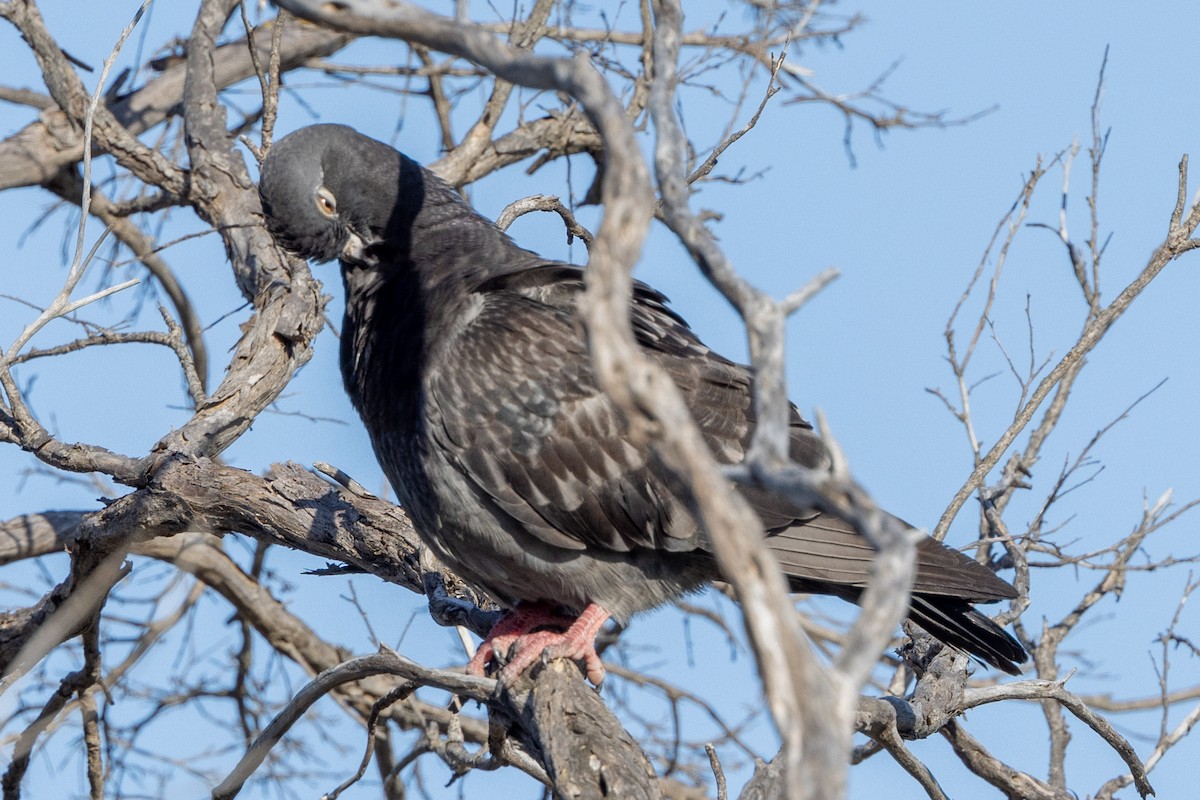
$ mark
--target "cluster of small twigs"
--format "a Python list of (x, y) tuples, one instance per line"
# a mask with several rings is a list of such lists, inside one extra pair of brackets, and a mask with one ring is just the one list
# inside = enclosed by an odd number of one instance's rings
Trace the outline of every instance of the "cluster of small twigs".
[[(1064, 210), (1078, 146), (1035, 168), (992, 240), (945, 331), (955, 391), (937, 393), (964, 429), (975, 467), (934, 531), (941, 537), (971, 495), (982, 500), (980, 558), (1015, 566), (1020, 596), (1003, 615), (1034, 654), (1036, 678), (993, 687), (969, 684), (963, 659), (947, 652), (885, 663), (889, 679), (877, 668), (907, 599), (914, 550), (907, 534), (886, 522), (837, 457), (833, 476), (805, 473), (785, 458), (787, 400), (782, 377), (783, 321), (836, 276), (824, 272), (779, 303), (742, 280), (689, 202), (697, 183), (720, 179), (718, 159), (753, 128), (778, 92), (789, 102), (821, 102), (877, 129), (961, 123), (886, 101), (879, 81), (857, 94), (825, 92), (786, 54), (787, 48), (844, 35), (861, 22), (828, 15), (821, 2), (757, 3), (746, 31), (685, 30), (679, 2), (641, 2), (635, 26), (574, 26), (571, 5), (538, 0), (522, 19), (482, 25), (394, 2), (281, 0), (279, 14), (256, 25), (239, 1), (201, 0), (183, 55), (154, 60), (153, 77), (123, 93), (106, 76), (149, 3), (143, 4), (110, 55), (91, 94), (31, 0), (6, 0), (0, 10), (36, 56), (48, 95), (0, 86), (0, 97), (39, 110), (36, 120), (0, 144), (0, 190), (35, 185), (80, 209), (73, 261), (62, 289), (0, 353), (0, 443), (27, 450), (42, 468), (66, 474), (98, 474), (129, 491), (96, 511), (43, 510), (0, 522), (0, 563), (35, 562), (67, 549), (67, 576), (25, 586), (32, 605), (0, 615), (0, 691), (20, 695), (2, 733), (13, 754), (1, 781), (5, 800), (20, 797), (30, 757), (78, 712), (90, 795), (98, 799), (139, 777), (128, 755), (153, 751), (140, 728), (182, 705), (229, 701), (239, 722), (220, 776), (204, 772), (216, 797), (233, 797), (248, 780), (328, 779), (334, 798), (376, 766), (383, 797), (401, 798), (426, 754), (440, 759), (457, 775), (509, 765), (556, 792), (629, 797), (696, 796), (702, 768), (712, 768), (721, 799), (730, 791), (714, 743), (769, 760), (740, 791), (746, 797), (842, 797), (848, 765), (885, 750), (935, 799), (946, 794), (904, 742), (941, 733), (967, 768), (1009, 796), (1070, 797), (1063, 767), (1070, 735), (1064, 711), (1094, 730), (1129, 766), (1097, 789), (1102, 798), (1129, 784), (1148, 794), (1147, 772), (1189, 733), (1199, 711), (1168, 731), (1166, 710), (1200, 695), (1169, 683), (1171, 646), (1195, 647), (1179, 630), (1182, 608), (1198, 584), (1190, 578), (1163, 641), (1158, 695), (1129, 701), (1076, 696), (1058, 671), (1061, 644), (1103, 598), (1121, 590), (1128, 569), (1167, 567), (1187, 559), (1130, 564), (1148, 538), (1196, 504), (1148, 503), (1139, 526), (1119, 542), (1083, 555), (1065, 552), (1043, 531), (1044, 513), (1025, 531), (1011, 532), (1003, 516), (1061, 417), (1089, 352), (1166, 264), (1199, 246), (1200, 205), (1188, 203), (1185, 157), (1168, 233), (1137, 278), (1106, 304), (1102, 301), (1098, 187), (1105, 142), (1094, 102), (1088, 239), (1078, 246), (1062, 216), (1056, 229), (1087, 307), (1078, 339), (1057, 363), (1009, 361), (1021, 391), (1011, 427), (986, 438), (972, 410), (973, 358), (988, 333), (1007, 255), (1048, 169), (1062, 170)], [(584, 200), (603, 203), (603, 217), (593, 232), (577, 222), (574, 201), (540, 195), (513, 201), (498, 224), (536, 210), (554, 211), (589, 251), (587, 319), (597, 374), (627, 415), (631, 432), (687, 485), (740, 603), (782, 747), (778, 755), (754, 753), (706, 700), (657, 677), (610, 665), (614, 677), (664, 698), (673, 715), (670, 730), (625, 711), (647, 734), (637, 741), (571, 669), (557, 663), (514, 687), (426, 667), (388, 651), (357, 658), (324, 639), (276, 597), (281, 581), (266, 568), (268, 547), (277, 544), (313, 553), (427, 596), (438, 620), (479, 631), (487, 628), (486, 600), (426, 560), (403, 512), (337, 477), (333, 485), (292, 464), (261, 478), (221, 464), (220, 457), (280, 395), (311, 355), (326, 303), (305, 265), (284, 259), (263, 228), (253, 180), (235, 144), (240, 138), (259, 159), (270, 146), (283, 84), (303, 71), (430, 101), (446, 153), (432, 168), (460, 188), (512, 165), (587, 155), (603, 166)], [(630, 273), (648, 226), (657, 217), (678, 237), (697, 265), (743, 315), (750, 333), (760, 424), (747, 463), (731, 474), (714, 464), (670, 381), (640, 357), (627, 326)], [(93, 443), (62, 441), (41, 423), (14, 371), (82, 349), (134, 343), (166, 346), (178, 361), (190, 404), (188, 419), (143, 454), (119, 454)], [(758, 520), (731, 487), (731, 480), (757, 482), (851, 520), (881, 552), (860, 615), (847, 631), (817, 630), (796, 615), (761, 539)], [(215, 388), (202, 318), (168, 260), (172, 245), (153, 235), (155, 214), (188, 207), (222, 240), (245, 308), (241, 335)], [(89, 304), (135, 285), (132, 278), (74, 298), (107, 235), (121, 245), (165, 299), (163, 331), (117, 331), (76, 319)], [(194, 623), (204, 599), (216, 597), (237, 623), (230, 682), (215, 688), (181, 669), (164, 682), (146, 674), (145, 657)], [(971, 707), (1012, 700), (1042, 702), (1049, 738), (1049, 772), (1040, 778), (1001, 762), (955, 718)], [(361, 767), (310, 773), (288, 748), (289, 733), (322, 697), (332, 697), (364, 730)], [(729, 62), (750, 65), (719, 140), (702, 147), (690, 140), (678, 117), (678, 93)], [(1066, 616), (1034, 633), (1021, 624), (1033, 571), (1067, 566), (1093, 569), (1101, 576)], [(1099, 712), (1160, 707), (1163, 730), (1146, 762)], [(357, 35), (407, 42), (408, 65), (347, 64), (335, 57)], [(121, 592), (130, 559), (168, 565), (170, 576), (133, 616)], [(262, 105), (230, 125), (223, 89), (256, 80)], [(116, 692), (147, 703), (146, 718), (122, 727), (102, 713)], [(706, 744), (681, 727), (679, 707), (698, 706), (722, 733)], [(61, 345), (31, 346), (50, 322), (62, 319), (84, 325), (84, 335)], [(1043, 509), (1062, 501), (1091, 445), (1053, 483)], [(464, 132), (457, 128), (463, 98), (483, 87), (482, 110)], [(645, 119), (656, 137), (652, 183), (635, 127)], [(276, 679), (293, 667), (312, 681), (281, 697)], [(229, 532), (255, 542), (245, 564), (230, 553)], [(981, 292), (983, 309), (962, 340), (960, 318)], [(165, 786), (171, 772), (197, 768), (154, 753)], [(92, 178), (101, 153), (120, 177), (107, 185)], [(448, 705), (426, 699), (429, 687), (461, 697)], [(465, 698), (487, 706), (488, 719), (462, 712)], [(86, 243), (89, 218), (105, 226), (105, 235)], [(867, 733), (869, 743), (851, 750), (853, 732)], [(151, 146), (142, 137), (156, 127), (167, 131)], [(893, 696), (863, 697), (869, 684)], [(125, 201), (108, 196), (119, 181)]]

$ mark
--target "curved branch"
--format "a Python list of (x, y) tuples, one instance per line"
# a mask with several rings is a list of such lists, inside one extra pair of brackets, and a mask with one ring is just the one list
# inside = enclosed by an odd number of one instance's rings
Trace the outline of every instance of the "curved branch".
[(1079, 697), (1065, 688), (1064, 681), (1031, 680), (980, 688), (968, 688), (963, 693), (963, 710), (988, 703), (1006, 700), (1032, 700), (1039, 701), (1052, 700), (1065, 708), (1099, 735), (1113, 748), (1130, 769), (1137, 790), (1142, 797), (1155, 794), (1149, 782), (1145, 768), (1133, 747), (1106, 719), (1092, 711)]
[(485, 703), (495, 689), (495, 680), (422, 667), (394, 652), (381, 652), (374, 655), (356, 658), (326, 670), (297, 692), (259, 735), (231, 772), (212, 792), (213, 800), (227, 800), (236, 796), (246, 781), (291, 727), (316, 702), (343, 684), (382, 674), (398, 676), (405, 679), (408, 694), (422, 686), (432, 686)]
[(506, 231), (517, 218), (535, 211), (542, 211), (556, 213), (561, 217), (566, 228), (568, 244), (572, 243), (575, 237), (580, 239), (589, 247), (594, 237), (586, 228), (579, 224), (571, 210), (564, 205), (559, 197), (538, 194), (514, 201), (504, 208), (495, 223), (498, 228)]

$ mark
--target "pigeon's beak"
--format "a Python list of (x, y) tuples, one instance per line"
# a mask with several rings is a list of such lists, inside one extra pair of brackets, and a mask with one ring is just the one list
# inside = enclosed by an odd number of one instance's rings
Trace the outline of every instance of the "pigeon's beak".
[(341, 260), (368, 268), (378, 264), (378, 256), (373, 252), (373, 248), (380, 243), (378, 238), (373, 236), (365, 237), (353, 230), (349, 230), (340, 255)]
[(341, 260), (356, 263), (362, 263), (367, 246), (361, 238), (352, 231), (347, 236), (346, 241), (342, 249)]

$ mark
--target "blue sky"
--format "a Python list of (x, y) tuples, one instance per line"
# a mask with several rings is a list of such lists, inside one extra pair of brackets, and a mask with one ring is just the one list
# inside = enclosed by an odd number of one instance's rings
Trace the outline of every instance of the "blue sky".
[[(857, 91), (898, 62), (882, 93), (909, 108), (964, 116), (996, 107), (971, 124), (939, 130), (875, 132), (858, 123), (851, 132), (852, 164), (843, 145), (844, 120), (827, 107), (772, 102), (758, 127), (722, 158), (721, 171), (766, 172), (748, 185), (706, 184), (693, 203), (725, 215), (713, 228), (738, 269), (779, 296), (831, 265), (843, 274), (789, 325), (789, 393), (807, 414), (822, 408), (859, 478), (885, 507), (916, 524), (931, 527), (971, 467), (963, 432), (926, 388), (952, 386), (941, 333), (1000, 216), (1009, 208), (1035, 160), (1090, 141), (1090, 108), (1105, 47), (1110, 48), (1100, 125), (1110, 132), (1100, 187), (1100, 235), (1111, 234), (1100, 282), (1106, 303), (1139, 271), (1166, 231), (1181, 154), (1200, 158), (1200, 65), (1194, 43), (1200, 12), (1195, 3), (1099, 4), (1079, 2), (994, 4), (864, 2), (837, 6), (843, 14), (861, 10), (869, 20), (837, 46), (794, 48), (790, 57), (829, 93)], [(1200, 370), (1194, 308), (1200, 280), (1197, 256), (1169, 266), (1090, 358), (1067, 415), (1034, 471), (1033, 489), (1016, 499), (1006, 519), (1016, 531), (1032, 518), (1063, 463), (1075, 457), (1096, 432), (1164, 378), (1167, 382), (1107, 435), (1093, 453), (1103, 469), (1054, 510), (1058, 541), (1081, 553), (1112, 543), (1135, 526), (1143, 506), (1171, 488), (1179, 504), (1200, 496), (1200, 474), (1192, 460), (1200, 435)], [(185, 415), (178, 376), (165, 353), (97, 348), (18, 375), (31, 384), (34, 407), (52, 432), (138, 455)], [(334, 462), (373, 489), (383, 486), (368, 443), (339, 387), (335, 339), (326, 331), (312, 360), (272, 412), (226, 454), (232, 464), (256, 471), (281, 460)], [(1156, 692), (1155, 640), (1172, 616), (1187, 568), (1132, 575), (1120, 603), (1108, 598), (1071, 641), (1084, 656), (1061, 665), (1086, 667), (1070, 684), (1077, 692), (1143, 696)], [(993, 318), (997, 340), (1024, 359), (1028, 302), (1037, 358), (1059, 358), (1075, 340), (1085, 311), (1060, 243), (1048, 230), (1022, 230), (1009, 256)], [(737, 710), (757, 703), (745, 651), (732, 651), (710, 627), (664, 612), (635, 621), (628, 635), (632, 660)], [(27, 231), (53, 200), (39, 189), (0, 193), (0, 292), (44, 305), (61, 283), (69, 215), (60, 210), (31, 234)], [(315, 78), (303, 105), (285, 96), (280, 132), (317, 121), (344, 122), (395, 144), (420, 161), (436, 159), (438, 142), (421, 102), (382, 92), (360, 95)], [(637, 275), (666, 292), (711, 346), (744, 358), (744, 337), (724, 302), (706, 287), (664, 229), (655, 228)], [(168, 254), (207, 321), (230, 314), (207, 333), (215, 379), (243, 316), (219, 242), (210, 236)], [(461, 663), (450, 635), (424, 618), (415, 599), (365, 577), (353, 583), (381, 638), (429, 662)], [(293, 587), (287, 602), (330, 638), (362, 653), (374, 647), (340, 583), (299, 575), (318, 561), (280, 552), (271, 562)], [(34, 462), (10, 446), (0, 454), (0, 519), (34, 510), (95, 507), (99, 489), (24, 473)], [(1035, 706), (973, 711), (967, 724), (997, 754), (1038, 775), (1044, 768), (1044, 725)], [(112, 14), (83, 24), (73, 2), (46, 2), (43, 11), (65, 50), (98, 66), (136, 4), (109, 1)], [(591, 171), (581, 159), (571, 171), (550, 167), (529, 178), (511, 170), (471, 189), (480, 211), (494, 217), (509, 201), (534, 192), (581, 195)], [(997, 345), (984, 341), (974, 377), (997, 373), (974, 394), (980, 437), (990, 445), (1010, 419), (1018, 391)], [(1027, 627), (1059, 619), (1100, 576), (1087, 570), (1036, 571)], [(1067, 772), (1070, 787), (1082, 797), (1122, 770), (1117, 758), (1076, 723)], [(881, 755), (851, 772), (852, 797), (921, 797), (918, 787)], [(952, 796), (986, 796), (987, 787), (955, 765), (944, 742), (936, 738), (913, 745)], [(519, 242), (548, 256), (583, 262), (587, 253), (564, 243), (560, 225), (549, 217), (521, 219), (511, 231)], [(1162, 798), (1188, 795), (1197, 743), (1184, 742), (1150, 776)], [(729, 109), (698, 90), (687, 95), (689, 131), (703, 147)], [(6, 84), (37, 87), (40, 80), (19, 39), (5, 27), (0, 42)], [(1197, 519), (1185, 517), (1150, 541), (1152, 555), (1195, 555)], [(1076, 161), (1068, 210), (1071, 230), (1081, 242), (1087, 235), (1087, 152)], [(1058, 224), (1061, 172), (1046, 176), (1028, 221)], [(147, 48), (188, 27), (175, 5), (163, 4), (147, 21)], [(0, 346), (7, 346), (34, 312), (0, 297)], [(1118, 726), (1145, 754), (1159, 721), (1150, 714), (1117, 718)], [(510, 777), (480, 774), (467, 780), (467, 797), (512, 786), (532, 798), (535, 789)], [(374, 42), (348, 51), (346, 61), (404, 62), (401, 46)], [(86, 317), (113, 322), (131, 314), (133, 293), (88, 310)], [(1200, 683), (1200, 668), (1178, 651), (1171, 686)], [(28, 109), (2, 106), (0, 135), (12, 135), (32, 118)], [(950, 537), (962, 544), (973, 536), (974, 504), (967, 504)], [(430, 762), (423, 770), (435, 796), (447, 778), (444, 768)], [(34, 567), (18, 564), (0, 577), (9, 586), (27, 580)], [(36, 340), (44, 346), (75, 334), (59, 323)], [(213, 648), (229, 647), (231, 633), (217, 628), (203, 635)], [(199, 222), (179, 212), (169, 230), (196, 231)], [(201, 784), (182, 782), (168, 796), (202, 796)], [(714, 4), (688, 4), (689, 28)], [(761, 727), (751, 737), (766, 751), (772, 735)], [(153, 303), (147, 303), (137, 321), (153, 327)], [(356, 745), (333, 769), (354, 768)], [(338, 295), (334, 268), (317, 272)], [(1182, 633), (1195, 636), (1195, 617), (1184, 615)], [(50, 572), (61, 577), (65, 561), (50, 559)], [(117, 267), (116, 278), (139, 274), (134, 267)], [(99, 269), (84, 281), (92, 289), (102, 281)], [(56, 778), (73, 792), (69, 768)], [(1186, 704), (1172, 711), (1172, 724), (1191, 708)], [(615, 19), (632, 24), (628, 7)]]

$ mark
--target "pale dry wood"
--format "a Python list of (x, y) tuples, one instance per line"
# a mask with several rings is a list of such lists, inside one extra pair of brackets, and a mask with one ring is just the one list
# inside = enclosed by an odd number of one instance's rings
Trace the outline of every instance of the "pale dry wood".
[[(0, 190), (41, 184), (52, 179), (64, 168), (82, 160), (83, 145), (76, 128), (77, 122), (60, 110), (45, 110), (38, 120), (0, 142)], [(132, 134), (137, 135), (154, 127), (178, 112), (187, 72), (186, 63), (180, 61), (169, 65), (157, 76), (139, 88), (110, 102), (109, 109), (114, 119)], [(281, 59), (284, 70), (295, 69), (311, 58), (332, 55), (351, 41), (346, 35), (310, 26), (289, 26), (281, 44)], [(223, 45), (215, 52), (215, 76), (218, 88), (224, 88), (253, 75), (253, 65), (243, 39)], [(261, 48), (270, 44), (271, 31), (269, 27), (260, 29), (254, 34)]]

